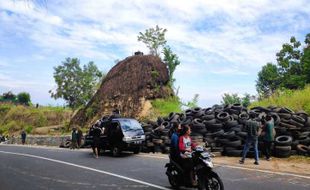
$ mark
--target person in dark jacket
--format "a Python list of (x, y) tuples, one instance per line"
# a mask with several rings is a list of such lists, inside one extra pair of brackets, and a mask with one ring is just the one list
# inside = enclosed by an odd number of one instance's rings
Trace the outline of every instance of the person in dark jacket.
[(27, 137), (25, 130), (22, 130), (21, 135), (22, 144), (24, 145), (26, 141), (26, 135)]
[(71, 145), (70, 149), (74, 149), (77, 148), (78, 133), (77, 132), (76, 128), (73, 128), (71, 136)]
[(260, 122), (256, 121), (255, 118), (256, 117), (255, 113), (251, 113), (250, 115), (250, 119), (245, 123), (245, 127), (247, 134), (247, 136), (246, 141), (244, 146), (241, 160), (239, 162), (240, 164), (244, 164), (244, 161), (251, 145), (253, 144), (254, 146), (255, 157), (255, 161), (254, 163), (255, 165), (259, 165), (258, 148), (258, 131), (260, 126)]
[(77, 147), (80, 148), (81, 146), (83, 135), (83, 133), (81, 129), (79, 128), (78, 127), (77, 134)]
[(92, 131), (93, 137), (93, 144), (92, 148), (93, 146), (94, 156), (96, 158), (98, 158), (100, 149), (100, 136), (102, 132), (102, 130), (98, 125), (94, 125), (93, 132)]
[(172, 133), (171, 135), (170, 152), (170, 158), (175, 161), (178, 162), (180, 157), (179, 146), (178, 148), (179, 144), (178, 146), (179, 140), (179, 134), (181, 129), (181, 125), (178, 123), (172, 123), (171, 132)]
[(267, 115), (266, 118), (266, 122), (264, 126), (264, 129), (262, 133), (263, 143), (264, 141), (264, 147), (263, 152), (266, 157), (266, 160), (269, 161), (271, 160), (271, 147), (272, 143), (274, 140), (274, 123), (273, 118), (269, 115)]

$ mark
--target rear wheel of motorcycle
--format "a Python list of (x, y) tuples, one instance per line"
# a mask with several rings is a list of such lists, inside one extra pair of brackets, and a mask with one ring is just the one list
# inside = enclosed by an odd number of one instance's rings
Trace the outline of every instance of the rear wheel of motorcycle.
[(224, 190), (224, 186), (222, 181), (218, 175), (214, 172), (210, 172), (204, 179), (198, 180), (198, 189), (201, 190)]

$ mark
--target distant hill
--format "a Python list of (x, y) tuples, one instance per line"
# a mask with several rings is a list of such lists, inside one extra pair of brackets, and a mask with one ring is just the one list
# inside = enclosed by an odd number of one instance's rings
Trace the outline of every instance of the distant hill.
[[(29, 106), (17, 105), (9, 103), (0, 103), (0, 134), (13, 134), (20, 131), (20, 130), (25, 129), (29, 133), (35, 133), (41, 130), (36, 130), (36, 129), (48, 126), (58, 126), (57, 128), (65, 127), (65, 123), (68, 123), (72, 115), (72, 110), (60, 107), (41, 107), (37, 108)], [(49, 134), (49, 130), (44, 133)]]

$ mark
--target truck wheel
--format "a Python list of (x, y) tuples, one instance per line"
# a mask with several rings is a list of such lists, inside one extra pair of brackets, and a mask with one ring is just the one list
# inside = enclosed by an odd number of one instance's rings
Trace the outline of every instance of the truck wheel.
[(115, 146), (111, 149), (112, 153), (112, 156), (117, 157), (119, 157), (121, 152), (121, 149), (119, 147)]
[(140, 147), (133, 150), (134, 155), (135, 154), (139, 154), (141, 149)]

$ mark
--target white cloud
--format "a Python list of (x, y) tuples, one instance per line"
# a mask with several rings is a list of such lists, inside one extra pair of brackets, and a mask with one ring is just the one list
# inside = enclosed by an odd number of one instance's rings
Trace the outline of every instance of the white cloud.
[[(47, 6), (37, 6), (31, 1), (0, 1), (0, 24), (6, 26), (4, 31), (0, 31), (0, 48), (5, 48), (1, 43), (11, 37), (8, 33), (27, 39), (37, 47), (37, 52), (33, 53), (33, 59), (40, 60), (53, 56), (67, 57), (72, 55), (93, 60), (105, 60), (112, 63), (116, 59), (121, 59), (132, 54), (136, 50), (147, 52), (146, 46), (137, 41), (137, 33), (148, 28), (157, 25), (168, 29), (167, 40), (173, 51), (177, 53), (182, 63), (178, 68), (175, 76), (178, 82), (182, 79), (212, 74), (220, 76), (228, 75), (233, 76), (247, 76), (252, 77), (247, 84), (247, 90), (254, 92), (253, 78), (264, 63), (275, 61), (275, 54), (292, 35), (304, 37), (304, 32), (310, 29), (308, 22), (310, 18), (310, 4), (306, 1), (295, 1), (291, 0), (281, 1), (256, 0), (250, 1), (238, 0), (234, 1), (228, 0), (204, 0), (190, 1), (186, 0), (170, 1), (163, 0), (145, 1), (140, 0), (116, 1), (112, 0), (98, 1), (93, 0), (85, 1), (81, 0), (71, 1), (56, 0), (47, 2)], [(182, 93), (186, 98), (190, 98), (196, 89), (201, 96), (208, 98), (218, 96), (222, 89), (231, 88), (217, 84), (218, 88), (213, 91), (204, 90), (194, 85), (192, 90), (187, 84), (180, 84), (187, 92)], [(12, 85), (19, 86), (12, 80)]]

